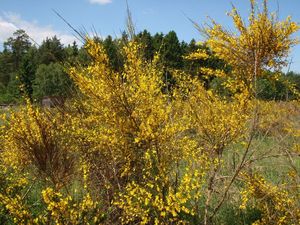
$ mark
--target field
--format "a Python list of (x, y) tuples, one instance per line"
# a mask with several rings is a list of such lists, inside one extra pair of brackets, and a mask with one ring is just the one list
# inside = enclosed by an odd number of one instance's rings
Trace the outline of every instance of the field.
[[(300, 224), (300, 87), (285, 79), (281, 70), (286, 65), (289, 51), (298, 41), (292, 36), (300, 27), (288, 17), (281, 23), (275, 15), (269, 13), (266, 0), (262, 6), (263, 11), (256, 7), (256, 1), (250, 1), (251, 11), (246, 24), (234, 6), (230, 15), (238, 34), (230, 31), (213, 21), (204, 29), (193, 23), (206, 37), (205, 43), (181, 58), (183, 64), (192, 66), (189, 70), (180, 69), (177, 64), (169, 67), (165, 60), (169, 54), (158, 51), (151, 56), (145, 54), (146, 45), (129, 29), (127, 38), (120, 45), (115, 59), (106, 48), (105, 43), (95, 38), (83, 37), (86, 62), (75, 61), (64, 66), (58, 63), (40, 66), (38, 80), (49, 90), (56, 89), (63, 95), (62, 90), (48, 83), (45, 74), (55, 83), (67, 85), (72, 94), (59, 104), (46, 107), (38, 104), (33, 86), (41, 96), (45, 96), (44, 89), (26, 78), (17, 92), (24, 96), (16, 102), (24, 102), (8, 110), (0, 109), (0, 224), (138, 224), (151, 225), (200, 224), (204, 225), (223, 224), (283, 225)], [(130, 12), (128, 12), (128, 28), (132, 28)], [(271, 89), (279, 83), (283, 88)], [(60, 74), (67, 76), (60, 81), (55, 76), (62, 78)], [(15, 101), (15, 95), (8, 95)]]
[[(33, 224), (37, 223), (70, 224), (88, 223), (93, 224), (118, 224), (120, 217), (131, 223), (133, 218), (140, 218), (148, 222), (155, 217), (167, 224), (185, 222), (192, 224), (198, 224), (207, 216), (215, 214), (209, 223), (220, 224), (243, 224), (262, 223), (266, 220), (283, 220), (296, 221), (299, 215), (299, 170), (300, 166), (299, 149), (299, 127), (300, 107), (298, 102), (252, 101), (242, 109), (240, 103), (211, 101), (211, 92), (202, 96), (191, 96), (192, 109), (188, 108), (185, 98), (181, 103), (178, 99), (170, 108), (157, 107), (155, 112), (151, 104), (146, 104), (152, 111), (138, 107), (136, 113), (143, 109), (147, 114), (147, 124), (151, 123), (152, 133), (146, 133), (150, 128), (141, 124), (137, 132), (131, 120), (144, 117), (128, 118), (125, 114), (121, 123), (112, 119), (111, 114), (98, 113), (100, 109), (90, 101), (88, 105), (82, 101), (68, 102), (63, 109), (45, 108), (29, 105), (0, 112), (7, 118), (2, 120), (1, 185), (1, 212), (0, 221), (4, 224)], [(151, 121), (153, 113), (157, 120), (162, 117), (161, 121)], [(156, 126), (163, 123), (169, 123), (168, 127)], [(135, 157), (142, 149), (143, 153), (139, 158)], [(78, 103), (85, 113), (78, 111)], [(111, 111), (116, 108), (114, 104), (109, 106)], [(224, 136), (224, 131), (234, 128)], [(195, 115), (195, 110), (199, 110), (199, 114)], [(168, 118), (163, 115), (170, 112)], [(127, 132), (132, 132), (134, 139)], [(172, 120), (167, 122), (170, 115)], [(169, 189), (164, 189), (167, 184)]]

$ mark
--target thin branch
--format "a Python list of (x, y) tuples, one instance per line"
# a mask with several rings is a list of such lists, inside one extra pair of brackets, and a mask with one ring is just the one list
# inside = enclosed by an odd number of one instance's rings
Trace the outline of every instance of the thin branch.
[(80, 38), (79, 38), (76, 36), (75, 36), (80, 42), (84, 44), (84, 40), (86, 40), (86, 37), (83, 36), (82, 33), (81, 33), (70, 24), (63, 16), (54, 9), (52, 9), (52, 11), (70, 27)]

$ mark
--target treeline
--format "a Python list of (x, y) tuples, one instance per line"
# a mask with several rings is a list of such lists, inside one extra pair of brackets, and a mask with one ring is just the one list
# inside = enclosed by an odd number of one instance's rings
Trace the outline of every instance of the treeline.
[(68, 96), (72, 88), (72, 82), (65, 71), (64, 66), (67, 62), (81, 57), (83, 51), (75, 44), (64, 47), (63, 45), (57, 37), (48, 38), (38, 45), (32, 43), (29, 36), (22, 30), (18, 30), (3, 44), (3, 50), (0, 54), (0, 102), (5, 103), (17, 103), (22, 101), (22, 96), (26, 95), (33, 100), (38, 100), (47, 95), (51, 95)]
[[(0, 104), (19, 103), (24, 95), (28, 97), (33, 101), (39, 102), (45, 96), (52, 96), (71, 97), (76, 89), (72, 81), (67, 74), (65, 68), (71, 65), (80, 64), (88, 64), (90, 60), (90, 56), (86, 53), (84, 46), (79, 47), (75, 41), (72, 45), (64, 46), (56, 36), (44, 40), (40, 45), (34, 44), (24, 30), (17, 30), (3, 45), (3, 50), (0, 54)], [(167, 34), (157, 33), (153, 35), (146, 30), (136, 34), (135, 38), (143, 45), (143, 56), (146, 60), (151, 61), (156, 53), (159, 53), (161, 64), (165, 71), (163, 79), (169, 88), (172, 84), (171, 70), (180, 70), (191, 76), (197, 76), (205, 82), (206, 86), (215, 89), (222, 95), (227, 95), (229, 94), (222, 84), (222, 79), (218, 78), (206, 78), (201, 72), (200, 68), (205, 67), (216, 69), (230, 70), (230, 67), (225, 65), (222, 61), (215, 57), (211, 57), (207, 60), (189, 60), (184, 57), (200, 49), (204, 49), (212, 55), (214, 54), (203, 44), (199, 44), (193, 39), (189, 43), (179, 40), (175, 31), (171, 31)], [(257, 83), (258, 93), (259, 98), (267, 100), (273, 99), (278, 100), (284, 100), (293, 99), (294, 95), (287, 86), (286, 83), (294, 83), (296, 89), (300, 90), (300, 75), (290, 71), (288, 74), (282, 74), (273, 82), (268, 79), (259, 79)], [(98, 41), (103, 43), (113, 69), (122, 72), (124, 59), (122, 57), (121, 51), (128, 41), (128, 35), (124, 32), (121, 37), (115, 38), (108, 36), (104, 39), (94, 38)]]

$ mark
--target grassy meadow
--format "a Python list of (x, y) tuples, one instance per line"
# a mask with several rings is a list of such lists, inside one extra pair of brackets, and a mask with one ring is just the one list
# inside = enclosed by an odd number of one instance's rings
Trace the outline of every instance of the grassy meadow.
[[(283, 22), (269, 12), (266, 0), (259, 11), (255, 1), (250, 1), (251, 11), (246, 24), (234, 5), (230, 16), (237, 31), (236, 35), (215, 22), (204, 28), (194, 24), (206, 37), (205, 43), (181, 59), (191, 63), (199, 75), (195, 76), (184, 70), (166, 66), (165, 56), (158, 51), (150, 59), (145, 56), (146, 46), (131, 32), (118, 51), (122, 64), (118, 66), (107, 50), (104, 42), (88, 37), (83, 38), (85, 54), (89, 61), (46, 66), (38, 72), (40, 81), (44, 83), (43, 74), (52, 75), (51, 71), (57, 75), (63, 73), (68, 76), (60, 82), (72, 87), (73, 95), (61, 104), (51, 107), (36, 104), (34, 90), (29, 86), (20, 86), (24, 104), (16, 105), (8, 110), (0, 108), (0, 224), (45, 224), (49, 225), (76, 224), (126, 224), (163, 225), (192, 224), (211, 225), (215, 224), (292, 225), (300, 224), (300, 119), (299, 88), (287, 80), (283, 80), (281, 70), (287, 61), (290, 50), (298, 41), (292, 36), (300, 27), (288, 17)], [(276, 97), (265, 99), (259, 93), (264, 88), (258, 85), (261, 80), (268, 81), (270, 85), (281, 84), (285, 89), (278, 94), (292, 93), (292, 98), (280, 101)], [(219, 87), (211, 85), (217, 80)]]

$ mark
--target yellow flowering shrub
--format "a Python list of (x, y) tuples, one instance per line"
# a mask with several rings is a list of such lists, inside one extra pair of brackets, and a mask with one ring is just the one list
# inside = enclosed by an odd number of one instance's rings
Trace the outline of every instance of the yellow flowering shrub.
[[(295, 195), (294, 192), (290, 193), (290, 188), (286, 185), (279, 186), (277, 185), (275, 186), (265, 180), (262, 176), (258, 175), (248, 175), (244, 174), (246, 185), (246, 189), (242, 193), (242, 203), (240, 208), (244, 209), (249, 202), (250, 199), (255, 199), (251, 206), (259, 208), (262, 214), (262, 218), (258, 221), (252, 223), (256, 225), (269, 224), (299, 224), (300, 220), (300, 213), (299, 196)], [(299, 185), (297, 189), (298, 194), (300, 189)]]
[[(249, 94), (254, 95), (256, 91), (256, 87), (255, 83), (257, 78), (272, 75), (272, 73), (266, 73), (267, 70), (277, 72), (281, 70), (283, 66), (287, 65), (286, 57), (288, 56), (291, 47), (298, 43), (298, 39), (291, 35), (299, 30), (299, 25), (291, 20), (290, 16), (283, 21), (278, 21), (277, 13), (269, 13), (267, 5), (267, 0), (263, 1), (263, 8), (260, 12), (256, 0), (251, 0), (251, 12), (247, 21), (244, 21), (234, 5), (232, 11), (228, 14), (232, 19), (235, 29), (233, 32), (225, 28), (212, 19), (210, 25), (202, 29), (195, 23), (196, 27), (207, 37), (206, 44), (217, 57), (225, 62), (231, 68), (230, 71), (223, 71), (214, 73), (207, 68), (201, 70), (208, 75), (225, 76), (227, 80), (225, 85), (233, 92), (244, 90), (248, 90)], [(191, 58), (202, 58), (207, 59), (207, 54), (192, 54)], [(274, 77), (266, 77), (270, 79), (276, 79), (276, 72)]]
[[(201, 222), (199, 206), (203, 193), (203, 187), (205, 183), (206, 172), (209, 166), (208, 159), (203, 154), (199, 154), (199, 149), (193, 149), (190, 142), (190, 147), (186, 147), (180, 161), (177, 161), (174, 169), (168, 173), (158, 160), (157, 156), (155, 151), (147, 151), (144, 156), (146, 161), (142, 176), (141, 183), (131, 182), (126, 186), (125, 191), (119, 194), (114, 203), (117, 206), (123, 210), (122, 222), (126, 224), (132, 222), (138, 222), (141, 224), (167, 224), (171, 223), (182, 224), (186, 224), (188, 219)], [(189, 140), (185, 140), (185, 144), (189, 144)]]
[(11, 168), (6, 165), (3, 161), (3, 157), (0, 157), (0, 222), (3, 223), (6, 221), (10, 221), (19, 224), (29, 224), (33, 223), (32, 217), (27, 205), (23, 203), (23, 201), (26, 195), (24, 191), (28, 186), (29, 181), (27, 173), (21, 172), (23, 171), (16, 168)]
[(104, 218), (104, 214), (99, 210), (100, 208), (98, 205), (99, 203), (93, 200), (88, 192), (85, 196), (84, 196), (80, 202), (74, 202), (71, 196), (67, 195), (68, 196), (63, 196), (63, 194), (55, 191), (51, 188), (47, 188), (42, 191), (42, 198), (46, 205), (47, 216), (41, 217), (40, 216), (39, 221), (44, 223), (64, 224), (97, 224), (101, 223)]
[[(93, 184), (101, 188), (105, 196), (109, 198), (108, 207), (113, 201), (115, 206), (123, 210), (123, 222), (138, 221), (154, 221), (153, 213), (166, 216), (156, 217), (167, 221), (171, 211), (175, 221), (180, 221), (179, 216), (182, 210), (187, 214), (193, 211), (190, 202), (200, 197), (203, 174), (206, 169), (202, 160), (205, 154), (197, 147), (188, 130), (188, 118), (184, 119), (181, 104), (171, 99), (176, 97), (162, 92), (164, 85), (162, 81), (162, 71), (157, 63), (158, 55), (152, 63), (143, 62), (140, 52), (142, 47), (137, 43), (132, 41), (124, 48), (125, 62), (124, 71), (118, 73), (109, 69), (107, 57), (102, 46), (88, 39), (87, 49), (95, 60), (88, 68), (71, 68), (70, 73), (81, 91), (88, 97), (81, 103), (86, 113), (86, 117), (73, 118), (74, 134), (87, 148), (83, 147), (85, 161), (89, 167), (90, 180), (94, 180)], [(178, 196), (186, 196), (190, 196), (180, 204), (176, 204)], [(194, 175), (191, 166), (196, 166)], [(194, 182), (191, 186), (184, 182)], [(157, 199), (154, 207), (152, 199)], [(199, 194), (194, 193), (197, 186)], [(190, 171), (182, 174), (181, 170)], [(182, 188), (182, 184), (190, 188)], [(199, 162), (193, 158), (198, 158)]]
[(262, 101), (258, 103), (260, 108), (259, 117), (260, 117), (260, 121), (257, 128), (257, 132), (264, 135), (271, 135), (275, 136), (279, 134), (283, 135), (284, 134), (292, 133), (297, 134), (297, 125), (294, 120), (298, 117), (300, 110), (298, 101), (288, 102), (278, 102), (272, 101), (264, 102)]
[[(263, 102), (256, 100), (256, 79), (266, 75), (268, 70), (278, 71), (284, 64), (288, 51), (296, 42), (291, 36), (299, 27), (288, 18), (285, 22), (279, 22), (267, 12), (266, 1), (262, 12), (256, 11), (255, 0), (250, 2), (252, 9), (248, 26), (235, 9), (230, 13), (239, 34), (233, 34), (215, 22), (204, 30), (210, 50), (199, 50), (185, 58), (189, 60), (206, 59), (217, 57), (226, 64), (226, 69), (199, 68), (201, 73), (222, 78), (231, 95), (225, 98), (205, 86), (200, 79), (196, 79), (181, 71), (171, 71), (174, 82), (171, 87), (163, 82), (164, 72), (157, 54), (151, 62), (143, 60), (143, 46), (134, 40), (129, 41), (122, 50), (124, 66), (117, 71), (112, 69), (104, 45), (87, 37), (85, 47), (91, 59), (90, 64), (72, 66), (68, 71), (79, 91), (78, 98), (70, 100), (63, 110), (52, 109), (46, 110), (28, 103), (0, 121), (0, 221), (23, 224), (222, 224), (220, 213), (225, 203), (247, 208), (251, 202), (261, 211), (261, 218), (255, 224), (296, 224), (299, 220), (299, 187), (299, 167), (295, 158), (299, 148), (299, 126), (295, 121), (299, 115), (299, 101), (285, 104), (292, 108), (286, 108), (283, 103)], [(274, 156), (272, 151), (260, 152), (261, 145), (255, 143), (267, 138), (271, 136), (281, 154), (274, 153), (276, 157), (282, 157), (293, 185), (274, 185), (263, 179), (263, 175), (249, 176), (247, 172), (257, 170), (263, 173), (264, 168), (256, 162)], [(245, 184), (240, 200), (240, 187)], [(288, 139), (290, 144), (280, 145)]]
[(7, 165), (21, 169), (25, 169), (29, 165), (33, 165), (37, 173), (46, 180), (48, 180), (59, 188), (63, 186), (70, 179), (73, 172), (75, 157), (71, 151), (71, 147), (66, 140), (68, 137), (63, 135), (62, 116), (57, 113), (55, 116), (49, 112), (34, 107), (27, 103), (27, 105), (18, 111), (10, 113), (9, 122), (4, 134), (5, 138), (2, 151), (2, 156)]

